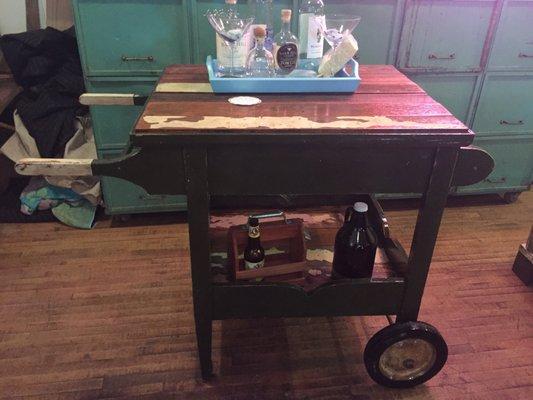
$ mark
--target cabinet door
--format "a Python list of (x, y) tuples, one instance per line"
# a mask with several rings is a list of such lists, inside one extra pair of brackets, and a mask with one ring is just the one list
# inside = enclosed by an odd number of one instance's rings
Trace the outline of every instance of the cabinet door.
[[(186, 196), (177, 195), (150, 195), (142, 188), (128, 181), (122, 179), (110, 177), (102, 177), (103, 196), (106, 207), (106, 213), (111, 215), (150, 212), (177, 211), (182, 211), (187, 209)], [(99, 158), (103, 159), (116, 157), (122, 154), (122, 152), (99, 152)]]
[(479, 137), (475, 139), (474, 145), (484, 149), (492, 156), (495, 161), (495, 166), (493, 171), (486, 179), (474, 185), (458, 188), (457, 193), (487, 193), (528, 190), (531, 183), (533, 170), (533, 136), (514, 136), (508, 137), (505, 136), (501, 137)]
[(452, 71), (477, 72), (481, 70), (481, 60), (495, 1), (474, 1), (460, 0), (456, 1), (432, 0), (413, 0), (408, 2), (406, 11), (401, 43), (399, 53), (399, 67), (404, 68), (425, 69)]
[(354, 31), (354, 35), (358, 41), (360, 49), (359, 52), (359, 59), (362, 64), (387, 64), (395, 62), (390, 57), (396, 32), (398, 12), (400, 13), (398, 0), (361, 0), (357, 1), (347, 0), (326, 0), (326, 12), (338, 14), (357, 15), (362, 17), (360, 24)]
[(526, 133), (533, 133), (533, 75), (496, 75), (490, 74), (486, 76), (483, 86), (475, 117), (473, 128), (475, 132), (482, 135), (509, 134), (517, 133), (521, 134)]
[(504, 6), (498, 27), (489, 63), (489, 68), (494, 69), (533, 69), (533, 1), (507, 1)]
[(410, 74), (409, 77), (417, 83), (432, 97), (447, 108), (456, 118), (460, 119), (463, 123), (468, 124), (469, 120), (471, 102), (475, 91), (478, 75), (445, 75), (415, 74)]
[[(91, 106), (91, 113), (95, 139), (98, 150), (121, 150), (128, 146), (129, 140), (129, 136), (136, 120), (142, 111), (142, 107), (138, 106)], [(152, 91), (156, 82), (155, 80), (143, 81), (102, 81), (90, 80), (86, 83), (88, 92), (99, 93), (131, 93), (141, 95), (149, 95)]]
[(190, 62), (188, 13), (186, 0), (74, 0), (76, 28), (86, 76), (135, 75), (158, 75), (169, 64)]

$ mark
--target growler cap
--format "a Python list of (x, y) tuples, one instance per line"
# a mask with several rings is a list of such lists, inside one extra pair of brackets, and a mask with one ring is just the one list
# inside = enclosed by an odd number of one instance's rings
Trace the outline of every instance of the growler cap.
[(360, 213), (364, 213), (368, 211), (368, 206), (366, 203), (362, 202), (356, 202), (354, 205), (354, 209), (355, 211)]
[(250, 217), (248, 221), (248, 225), (251, 226), (255, 227), (259, 226), (259, 222), (258, 218)]
[(292, 10), (290, 9), (282, 9), (281, 13), (281, 17), (282, 21), (287, 21), (291, 19), (292, 14)]
[(254, 36), (260, 38), (264, 38), (266, 35), (266, 31), (264, 27), (262, 26), (256, 26), (254, 29)]

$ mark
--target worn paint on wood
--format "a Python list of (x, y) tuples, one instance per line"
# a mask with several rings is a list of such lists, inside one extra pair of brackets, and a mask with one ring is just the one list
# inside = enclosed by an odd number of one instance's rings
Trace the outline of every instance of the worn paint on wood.
[(93, 175), (91, 165), (93, 161), (92, 159), (50, 159), (26, 158), (28, 159), (23, 159), (16, 163), (15, 169), (20, 175), (37, 176), (89, 176)]
[(162, 83), (158, 84), (156, 88), (156, 92), (165, 93), (212, 93), (213, 91), (209, 83), (190, 83), (185, 82), (181, 83)]
[[(382, 134), (390, 136), (404, 134), (415, 137), (419, 134), (433, 133), (444, 140), (452, 136), (466, 145), (472, 141), (473, 134), (445, 108), (430, 97), (417, 85), (391, 66), (361, 66), (362, 83), (356, 94), (308, 94), (260, 95), (262, 103), (253, 107), (239, 108), (227, 102), (230, 96), (207, 93), (170, 93), (155, 92), (148, 102), (142, 116), (138, 121), (134, 131), (144, 135), (176, 134), (202, 131), (202, 135), (231, 132), (240, 133), (296, 133), (300, 135), (323, 133), (342, 135), (351, 134)], [(208, 84), (206, 66), (176, 65), (167, 68), (160, 79), (159, 85)], [(421, 136), (416, 139), (435, 142), (434, 138)]]
[(143, 119), (149, 126), (148, 130), (169, 129), (209, 129), (232, 130), (257, 129), (271, 129), (280, 130), (287, 129), (291, 130), (298, 129), (321, 130), (326, 129), (347, 130), (371, 128), (412, 128), (435, 129), (446, 129), (450, 124), (425, 123), (406, 120), (402, 121), (396, 120), (388, 117), (376, 116), (359, 116), (355, 117), (345, 116), (338, 116), (334, 121), (326, 122), (317, 122), (304, 117), (295, 116), (285, 117), (270, 117), (266, 116), (248, 117), (206, 116), (197, 121), (188, 120), (186, 116), (144, 116)]

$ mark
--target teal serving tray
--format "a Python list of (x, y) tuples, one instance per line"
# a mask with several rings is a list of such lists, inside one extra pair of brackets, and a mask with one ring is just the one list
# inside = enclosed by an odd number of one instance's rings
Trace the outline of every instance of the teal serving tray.
[(361, 80), (358, 71), (358, 63), (354, 61), (354, 68), (351, 76), (345, 77), (333, 77), (329, 78), (307, 77), (255, 78), (236, 78), (216, 77), (217, 65), (217, 60), (208, 56), (206, 61), (209, 77), (212, 88), (215, 93), (319, 93), (352, 93), (356, 91)]

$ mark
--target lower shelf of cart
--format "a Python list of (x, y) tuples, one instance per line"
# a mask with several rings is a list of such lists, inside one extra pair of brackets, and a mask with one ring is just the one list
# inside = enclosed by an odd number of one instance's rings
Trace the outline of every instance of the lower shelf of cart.
[(307, 291), (299, 286), (288, 283), (258, 282), (226, 283), (218, 283), (213, 285), (213, 319), (268, 317), (340, 316), (371, 315), (396, 315), (402, 302), (404, 287), (404, 278), (367, 278), (367, 279), (339, 280), (324, 284), (311, 291)]

